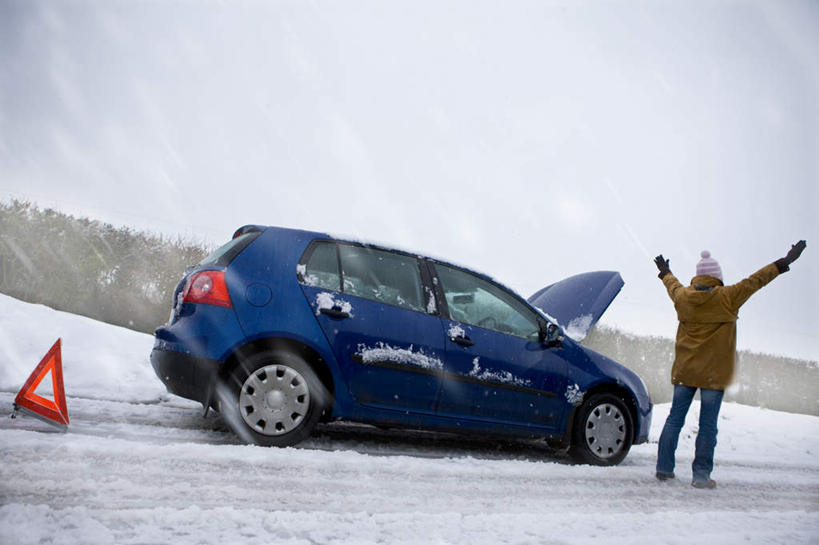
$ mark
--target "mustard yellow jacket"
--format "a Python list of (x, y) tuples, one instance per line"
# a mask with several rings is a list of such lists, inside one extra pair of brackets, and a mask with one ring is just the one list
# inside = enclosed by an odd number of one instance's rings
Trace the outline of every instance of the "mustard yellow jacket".
[(735, 371), (736, 349), (736, 323), (739, 308), (757, 291), (779, 275), (779, 268), (773, 262), (744, 280), (729, 286), (723, 286), (719, 280), (710, 276), (697, 276), (692, 279), (690, 286), (684, 287), (671, 272), (663, 276), (662, 280), (675, 307), (679, 322), (676, 338), (676, 353), (671, 375), (672, 384), (718, 390), (723, 390), (731, 383)]

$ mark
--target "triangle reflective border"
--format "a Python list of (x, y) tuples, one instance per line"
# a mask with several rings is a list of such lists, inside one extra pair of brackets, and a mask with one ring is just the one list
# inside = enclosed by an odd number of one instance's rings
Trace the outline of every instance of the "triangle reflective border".
[[(68, 426), (69, 420), (65, 397), (61, 358), (61, 339), (58, 339), (31, 374), (15, 398), (15, 406), (54, 425), (64, 428)], [(55, 400), (51, 400), (34, 393), (42, 381), (50, 371), (52, 379), (52, 390)]]

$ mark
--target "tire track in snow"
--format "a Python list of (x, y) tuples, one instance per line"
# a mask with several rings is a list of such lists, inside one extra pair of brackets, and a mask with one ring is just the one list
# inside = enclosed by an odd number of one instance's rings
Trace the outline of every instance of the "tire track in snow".
[[(387, 430), (352, 424), (331, 424), (319, 427), (316, 435), (296, 448), (279, 449), (240, 445), (215, 414), (202, 419), (200, 405), (175, 399), (144, 403), (71, 397), (68, 401), (72, 424), (66, 434), (30, 417), (8, 419), (14, 394), (0, 392), (0, 535), (15, 543), (26, 543), (26, 537), (10, 534), (32, 516), (69, 541), (87, 543), (218, 543), (241, 539), (243, 543), (342, 543), (451, 542), (474, 543), (602, 543), (628, 519), (629, 542), (666, 543), (671, 535), (690, 535), (692, 524), (714, 542), (747, 540), (752, 543), (809, 543), (819, 527), (819, 465), (719, 460), (720, 489), (708, 492), (693, 490), (685, 479), (660, 484), (653, 478), (656, 444), (636, 446), (621, 466), (607, 468), (573, 465), (533, 442), (498, 442), (422, 432)], [(680, 457), (681, 468), (691, 460)]]
[[(146, 508), (145, 497), (166, 507), (181, 508), (189, 505), (193, 494), (199, 507), (214, 508), (225, 505), (274, 510), (320, 511), (344, 505), (352, 496), (364, 510), (436, 513), (447, 509), (451, 497), (467, 498), (465, 513), (481, 513), (489, 506), (502, 512), (529, 512), (533, 503), (552, 510), (601, 509), (606, 511), (659, 510), (673, 506), (683, 510), (693, 491), (683, 479), (663, 484), (653, 480), (653, 445), (638, 446), (621, 467), (603, 468), (565, 464), (545, 456), (537, 458), (528, 444), (497, 451), (491, 441), (454, 445), (460, 438), (430, 439), (428, 433), (381, 432), (368, 427), (347, 426), (329, 430), (330, 440), (320, 434), (299, 448), (273, 449), (239, 445), (214, 416), (206, 419), (184, 407), (73, 399), (71, 431), (43, 442), (43, 423), (26, 417), (3, 422), (5, 440), (0, 447), (4, 467), (20, 466), (22, 470), (3, 478), (9, 491), (7, 501), (69, 505), (79, 502), (90, 507)], [(754, 508), (763, 511), (802, 509), (816, 512), (818, 503), (805, 506), (804, 497), (817, 497), (819, 470), (815, 467), (790, 467), (735, 465), (728, 463), (719, 465), (727, 491), (719, 489), (712, 494), (724, 510), (743, 510), (753, 501)], [(0, 414), (11, 410), (11, 400), (0, 395)], [(759, 472), (770, 472), (774, 478), (764, 480), (764, 494), (760, 493)], [(436, 456), (416, 456), (415, 451)], [(353, 438), (335, 440), (348, 434)]]
[(207, 509), (229, 504), (234, 507), (292, 511), (345, 510), (350, 501), (364, 511), (437, 513), (448, 509), (453, 497), (459, 498), (459, 509), (465, 513), (482, 513), (490, 506), (494, 512), (525, 513), (532, 509), (569, 511), (589, 509), (617, 512), (701, 509), (700, 501), (686, 507), (688, 499), (717, 500), (722, 510), (745, 510), (752, 499), (755, 511), (783, 511), (806, 508), (805, 499), (816, 492), (819, 481), (816, 476), (806, 481), (766, 484), (764, 496), (755, 482), (733, 481), (727, 489), (705, 496), (683, 482), (657, 483), (643, 467), (596, 468), (540, 462), (443, 458), (439, 459), (371, 456), (349, 451), (324, 452), (305, 449), (274, 449), (233, 445), (154, 445), (116, 438), (90, 442), (83, 435), (59, 434), (47, 443), (29, 431), (7, 430), (6, 435), (15, 444), (0, 448), (4, 468), (14, 466), (13, 457), (25, 456), (23, 470), (3, 478), (10, 491), (6, 501), (67, 506), (80, 503), (88, 507), (131, 509), (158, 505), (183, 509), (195, 498), (195, 504)]

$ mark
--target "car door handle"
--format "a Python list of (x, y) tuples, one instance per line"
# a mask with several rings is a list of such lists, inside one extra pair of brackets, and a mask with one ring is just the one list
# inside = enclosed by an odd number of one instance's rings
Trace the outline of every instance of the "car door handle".
[(476, 344), (467, 336), (454, 336), (450, 337), (451, 341), (462, 346), (468, 347)]
[(350, 317), (349, 313), (344, 311), (337, 308), (321, 308), (320, 311), (323, 314), (327, 315), (332, 318), (337, 319), (344, 319)]

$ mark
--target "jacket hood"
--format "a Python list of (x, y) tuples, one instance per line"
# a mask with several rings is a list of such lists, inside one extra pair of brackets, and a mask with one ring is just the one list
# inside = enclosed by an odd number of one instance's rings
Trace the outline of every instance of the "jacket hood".
[(692, 286), (696, 286), (715, 287), (724, 285), (722, 281), (712, 276), (706, 275), (699, 275), (692, 278), (690, 285)]
[(543, 288), (529, 297), (528, 302), (558, 322), (568, 336), (578, 342), (583, 339), (597, 322), (624, 285), (622, 278), (617, 271), (595, 271), (580, 274), (567, 278)]
[(715, 288), (722, 286), (723, 284), (720, 280), (714, 277), (706, 275), (702, 275), (693, 277), (690, 285), (687, 289), (688, 295), (687, 300), (689, 304), (695, 307), (701, 306), (711, 300), (716, 294)]

